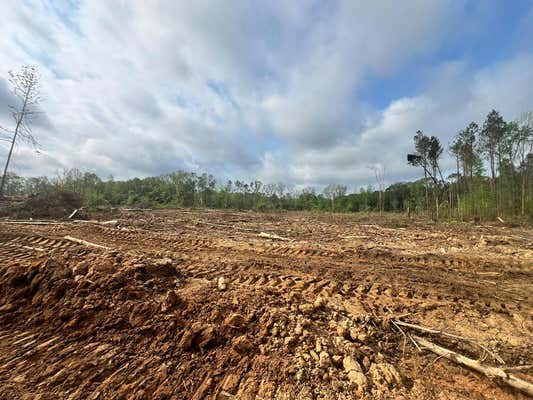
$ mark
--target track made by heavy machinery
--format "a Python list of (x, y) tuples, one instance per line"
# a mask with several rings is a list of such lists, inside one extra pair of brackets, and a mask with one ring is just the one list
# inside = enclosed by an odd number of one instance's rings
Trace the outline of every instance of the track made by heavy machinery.
[(402, 398), (406, 399), (479, 398), (525, 398), (527, 391), (511, 388), (505, 378), (488, 376), (427, 350), (426, 341), (505, 372), (524, 382), (533, 382), (533, 233), (527, 229), (461, 224), (430, 225), (411, 221), (361, 220), (358, 216), (171, 210), (93, 215), (96, 220), (117, 219), (112, 225), (87, 220), (44, 223), (0, 221), (0, 399), (300, 399)]

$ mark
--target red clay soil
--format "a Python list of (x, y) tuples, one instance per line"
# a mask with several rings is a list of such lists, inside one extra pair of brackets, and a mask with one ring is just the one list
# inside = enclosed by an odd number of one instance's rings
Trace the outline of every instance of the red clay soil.
[[(60, 222), (41, 225), (0, 222), (0, 399), (519, 399), (527, 396), (508, 386), (415, 346), (414, 334), (479, 361), (485, 365), (518, 369), (513, 375), (533, 383), (533, 355), (533, 231), (529, 229), (453, 224), (432, 225), (382, 219), (370, 222), (357, 216), (174, 210), (146, 212), (119, 212), (92, 217), (118, 221), (107, 225), (89, 221)], [(396, 320), (434, 328), (466, 339), (460, 339), (394, 326)], [(105, 247), (96, 247), (64, 239), (66, 235)]]

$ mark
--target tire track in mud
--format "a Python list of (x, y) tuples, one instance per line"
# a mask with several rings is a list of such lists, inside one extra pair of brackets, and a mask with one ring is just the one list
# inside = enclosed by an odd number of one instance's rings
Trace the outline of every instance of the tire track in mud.
[[(141, 229), (112, 228), (98, 225), (75, 227), (82, 237), (89, 233), (102, 242), (130, 248), (133, 242), (137, 246), (147, 246), (153, 249), (188, 252), (201, 250), (207, 252), (215, 250), (237, 251), (242, 252), (246, 250), (271, 256), (280, 256), (306, 259), (310, 258), (351, 262), (363, 262), (421, 266), (429, 268), (439, 268), (446, 270), (453, 268), (465, 270), (482, 265), (487, 269), (501, 270), (503, 268), (519, 269), (523, 267), (522, 263), (514, 261), (499, 260), (495, 262), (462, 256), (432, 254), (396, 254), (391, 249), (371, 248), (360, 246), (353, 248), (343, 246), (326, 248), (322, 245), (318, 246), (304, 242), (296, 242), (291, 245), (263, 240), (259, 240), (254, 236), (248, 237), (243, 235), (243, 240), (233, 242), (226, 240), (202, 238), (197, 234), (188, 233), (184, 234), (164, 233)], [(73, 229), (68, 229), (69, 235)], [(66, 229), (62, 227), (54, 229)]]
[[(249, 288), (274, 290), (282, 293), (301, 294), (304, 298), (312, 299), (318, 296), (326, 298), (340, 296), (347, 301), (355, 300), (366, 305), (369, 310), (373, 310), (380, 314), (397, 315), (402, 312), (433, 308), (450, 304), (443, 299), (431, 299), (428, 294), (422, 293), (419, 297), (414, 290), (403, 290), (391, 285), (387, 285), (365, 282), (340, 282), (334, 279), (322, 278), (311, 275), (303, 275), (290, 274), (273, 270), (268, 272), (261, 272), (257, 270), (269, 265), (262, 265), (256, 261), (246, 263), (240, 263), (208, 268), (202, 263), (195, 263), (178, 266), (179, 270), (188, 278), (208, 280), (214, 282), (220, 277), (224, 277), (231, 288), (245, 287)], [(279, 268), (282, 272), (284, 268)]]
[[(503, 304), (498, 298), (488, 304), (486, 300), (478, 301), (482, 296), (472, 295), (458, 295), (452, 298), (428, 289), (398, 287), (403, 285), (386, 285), (367, 282), (357, 284), (345, 281), (342, 285), (334, 280), (318, 284), (312, 276), (307, 277), (261, 273), (251, 265), (207, 268), (204, 262), (218, 252), (226, 254), (241, 254), (248, 258), (260, 255), (264, 257), (277, 257), (291, 264), (297, 264), (298, 260), (311, 260), (315, 263), (335, 263), (335, 269), (349, 270), (355, 264), (400, 268), (404, 269), (408, 267), (435, 272), (435, 268), (445, 273), (455, 268), (466, 270), (478, 264), (473, 261), (460, 258), (434, 254), (416, 255), (395, 254), (391, 251), (379, 249), (355, 248), (326, 249), (318, 247), (280, 244), (275, 242), (258, 241), (255, 237), (250, 237), (251, 241), (239, 242), (202, 238), (188, 234), (185, 237), (167, 233), (153, 232), (146, 230), (127, 230), (98, 226), (85, 227), (79, 231), (80, 236), (89, 236), (98, 242), (118, 246), (122, 249), (129, 249), (133, 243), (140, 248), (188, 254), (190, 261), (199, 261), (195, 268), (192, 264), (187, 267), (195, 278), (213, 279), (226, 275), (231, 277), (238, 275), (229, 283), (284, 289), (293, 287), (308, 294), (324, 292), (330, 295), (337, 293), (355, 296), (381, 304), (393, 303), (399, 301), (409, 303), (432, 302), (426, 307), (431, 308), (453, 303), (462, 298), (471, 306), (483, 312), (488, 310), (507, 313), (513, 308), (513, 304)], [(283, 264), (279, 269), (287, 269)]]
[[(26, 395), (35, 395), (39, 393), (57, 393), (57, 398), (76, 399), (124, 398), (124, 392), (131, 393), (130, 389), (143, 387), (152, 375), (144, 373), (148, 370), (155, 371), (161, 367), (160, 357), (156, 355), (145, 356), (142, 354), (125, 351), (123, 347), (105, 342), (87, 340), (83, 341), (69, 339), (58, 335), (40, 337), (27, 331), (21, 332), (0, 331), (0, 382), (6, 388), (15, 382), (20, 392), (20, 384), (26, 389)], [(35, 365), (43, 365), (40, 370), (35, 370)], [(157, 390), (158, 382), (152, 388)]]
[[(316, 295), (320, 294), (328, 297), (337, 294), (347, 297), (354, 297), (358, 299), (377, 306), (382, 312), (391, 313), (396, 313), (402, 310), (429, 310), (444, 306), (450, 307), (460, 301), (466, 306), (475, 309), (483, 314), (492, 311), (507, 315), (512, 318), (512, 311), (519, 311), (521, 306), (517, 302), (506, 301), (493, 297), (492, 301), (487, 301), (487, 295), (480, 294), (483, 288), (480, 284), (472, 287), (465, 287), (462, 292), (458, 292), (452, 296), (444, 291), (447, 287), (441, 287), (441, 293), (435, 291), (436, 287), (421, 288), (417, 285), (407, 285), (402, 281), (396, 284), (388, 284), (378, 283), (369, 278), (362, 280), (353, 279), (341, 281), (331, 278), (324, 277), (320, 279), (312, 275), (293, 275), (279, 272), (287, 269), (286, 264), (276, 265), (254, 261), (226, 264), (217, 263), (214, 267), (209, 268), (203, 258), (199, 257), (198, 262), (185, 262), (182, 267), (188, 277), (215, 280), (220, 277), (225, 277), (230, 285), (241, 285), (285, 291), (298, 291), (306, 295)], [(283, 261), (293, 257), (287, 255), (281, 256)], [(426, 266), (413, 265), (424, 270)], [(271, 270), (267, 272), (259, 272), (264, 269)], [(438, 284), (442, 286), (442, 281), (438, 280)], [(216, 263), (216, 259), (211, 262)]]
[[(465, 269), (475, 263), (461, 259), (434, 255), (399, 255), (378, 249), (341, 249), (337, 251), (320, 248), (305, 247), (260, 241), (248, 243), (222, 241), (193, 237), (177, 237), (173, 234), (136, 230), (125, 230), (97, 226), (85, 227), (76, 232), (80, 237), (94, 238), (99, 243), (118, 245), (122, 248), (131, 248), (132, 243), (141, 248), (155, 249), (190, 254), (191, 262), (197, 259), (198, 263), (188, 264), (185, 268), (192, 278), (216, 279), (220, 276), (230, 276), (230, 284), (263, 287), (279, 290), (294, 290), (309, 294), (333, 295), (339, 293), (344, 296), (354, 296), (383, 306), (399, 302), (410, 304), (429, 303), (426, 307), (433, 308), (452, 303), (464, 298), (467, 303), (481, 312), (494, 311), (509, 314), (509, 311), (517, 307), (511, 303), (507, 304), (496, 298), (492, 302), (480, 301), (481, 295), (465, 296), (458, 295), (453, 298), (435, 293), (431, 290), (422, 290), (400, 285), (386, 285), (369, 282), (338, 281), (325, 279), (318, 280), (311, 275), (305, 276), (257, 272), (259, 268), (263, 269), (266, 265), (255, 265), (250, 263), (208, 268), (204, 261), (218, 251), (237, 253), (250, 257), (260, 255), (264, 257), (277, 257), (291, 265), (302, 259), (308, 261), (340, 264), (334, 268), (348, 270), (355, 264), (381, 265), (388, 268), (392, 265), (401, 265), (403, 269), (409, 266), (422, 269), (426, 269), (438, 267), (444, 271), (454, 267)], [(0, 244), (0, 261), (7, 262), (16, 261), (20, 262), (29, 261), (39, 254), (56, 250), (80, 249), (80, 255), (89, 252), (73, 242), (36, 235), (18, 235)], [(390, 309), (400, 309), (401, 305), (391, 305)], [(279, 265), (278, 270), (286, 269), (286, 265)]]
[(28, 262), (42, 255), (55, 251), (64, 251), (78, 249), (81, 256), (89, 252), (82, 246), (67, 240), (37, 235), (15, 235), (7, 240), (0, 242), (0, 262), (7, 264), (13, 262)]

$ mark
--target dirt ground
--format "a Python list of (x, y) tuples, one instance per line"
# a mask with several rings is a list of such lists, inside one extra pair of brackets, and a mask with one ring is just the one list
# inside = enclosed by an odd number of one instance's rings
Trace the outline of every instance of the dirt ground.
[[(518, 399), (527, 397), (496, 380), (467, 369), (415, 345), (418, 336), (494, 367), (511, 368), (533, 364), (533, 229), (483, 225), (451, 224), (433, 225), (404, 220), (344, 215), (315, 215), (307, 213), (265, 213), (178, 210), (157, 211), (118, 211), (90, 216), (98, 221), (117, 220), (106, 225), (88, 221), (21, 224), (0, 221), (0, 399)], [(461, 338), (394, 325), (393, 321), (401, 321), (441, 330)], [(533, 383), (533, 370), (523, 366), (511, 374)], [(94, 247), (63, 238), (67, 235), (106, 247)]]

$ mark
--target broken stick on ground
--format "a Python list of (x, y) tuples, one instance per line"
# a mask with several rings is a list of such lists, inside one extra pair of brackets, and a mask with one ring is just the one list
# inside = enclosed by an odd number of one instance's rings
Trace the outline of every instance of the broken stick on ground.
[(274, 234), (272, 234), (264, 232), (260, 232), (258, 235), (259, 237), (266, 238), (283, 241), (290, 241), (290, 239)]
[(110, 250), (110, 247), (108, 247), (90, 242), (80, 239), (73, 237), (66, 235), (68, 236), (64, 236), (64, 239), (91, 247), (102, 248), (100, 249)]
[(506, 384), (531, 396), (533, 396), (533, 384), (507, 373), (501, 368), (483, 365), (477, 360), (472, 359), (445, 348), (437, 345), (423, 338), (417, 336), (413, 336), (420, 346), (429, 350), (438, 355), (446, 358), (449, 360), (467, 367), (483, 374), (491, 379), (497, 378)]
[(505, 362), (499, 355), (488, 349), (484, 346), (469, 338), (453, 334), (440, 330), (432, 328), (405, 322), (398, 320), (393, 320), (392, 323), (397, 327), (401, 326), (432, 334), (440, 335), (454, 339), (463, 340), (468, 342), (480, 348), (484, 351), (489, 354), (497, 361), (502, 364), (505, 364)]

